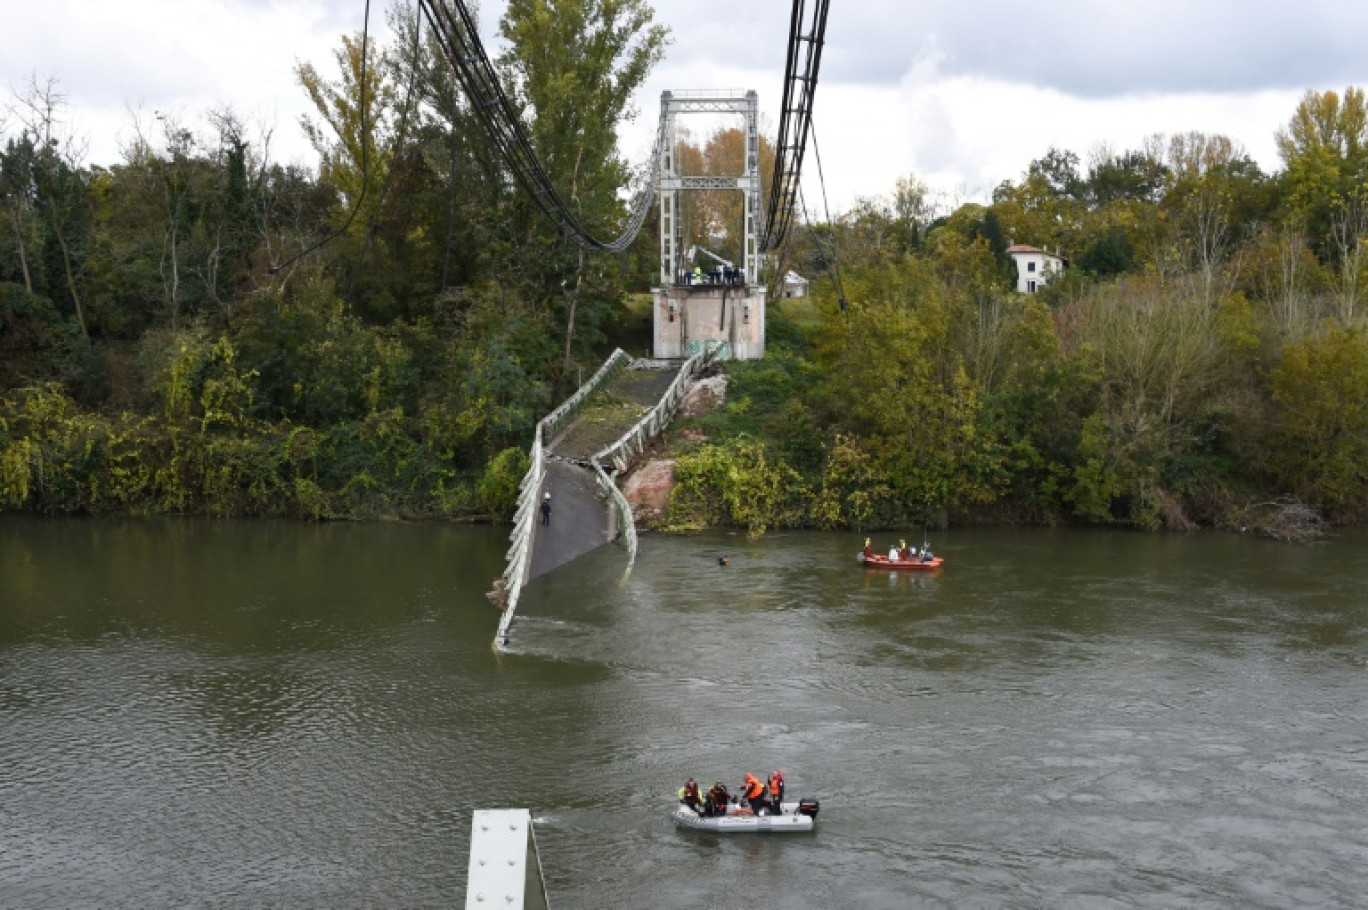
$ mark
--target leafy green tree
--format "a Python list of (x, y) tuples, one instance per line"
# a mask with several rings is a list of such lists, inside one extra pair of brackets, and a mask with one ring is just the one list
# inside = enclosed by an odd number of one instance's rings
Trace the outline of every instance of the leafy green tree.
[[(4, 265), (0, 272), (0, 280), (21, 280), (28, 295), (35, 293), (35, 271), (41, 262), (39, 215), (35, 210), (37, 198), (34, 170), (37, 154), (30, 134), (25, 134), (7, 139), (4, 151), (0, 153), (0, 190), (4, 203), (2, 214), (5, 221), (4, 240), (7, 246), (12, 242), (12, 255), (0, 260)], [(38, 288), (44, 287), (43, 275), (36, 275)]]
[(1117, 275), (1126, 271), (1130, 266), (1133, 250), (1123, 230), (1113, 228), (1094, 240), (1078, 261), (1079, 267), (1101, 277)]
[(1269, 451), (1271, 465), (1279, 481), (1317, 506), (1361, 519), (1368, 499), (1368, 347), (1361, 332), (1333, 327), (1323, 336), (1287, 345), (1271, 377), (1273, 399), (1276, 405), (1278, 430)]
[(1279, 153), (1286, 167), (1284, 178), (1289, 209), (1308, 226), (1314, 249), (1323, 255), (1329, 256), (1335, 248), (1330, 241), (1331, 220), (1336, 210), (1348, 204), (1361, 204), (1368, 193), (1368, 104), (1363, 89), (1350, 86), (1340, 95), (1333, 91), (1318, 92), (1311, 90), (1306, 93), (1286, 127), (1279, 130), (1276, 137)]
[[(662, 56), (668, 43), (668, 29), (653, 22), (655, 12), (644, 0), (511, 0), (500, 22), (500, 34), (509, 44), (499, 61), (530, 119), (533, 144), (554, 185), (590, 231), (604, 237), (617, 233), (623, 212), (619, 191), (629, 183), (629, 169), (618, 152), (618, 129), (631, 112), (630, 99)], [(564, 332), (563, 367), (568, 374), (577, 331), (593, 342), (595, 334), (582, 332), (584, 322), (603, 323), (621, 306), (621, 290), (616, 271), (591, 263), (583, 250), (570, 250), (543, 220), (528, 220), (533, 235), (521, 247), (524, 256), (519, 271), (528, 276), (539, 298), (558, 309)], [(520, 197), (514, 206), (528, 212), (532, 202)]]
[(1142, 151), (1128, 151), (1118, 155), (1103, 154), (1091, 163), (1086, 181), (1086, 195), (1094, 206), (1101, 206), (1121, 200), (1153, 203), (1159, 200), (1166, 182), (1167, 168), (1155, 155)]

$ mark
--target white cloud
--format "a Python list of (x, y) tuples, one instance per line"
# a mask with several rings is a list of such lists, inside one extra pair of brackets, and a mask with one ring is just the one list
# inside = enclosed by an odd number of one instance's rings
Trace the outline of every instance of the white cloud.
[[(1224, 133), (1243, 144), (1266, 171), (1278, 167), (1272, 133), (1289, 118), (1302, 91), (1368, 83), (1368, 59), (1357, 47), (1368, 28), (1368, 4), (1307, 0), (1292, 6), (1264, 0), (1155, 0), (1144, 6), (1077, 0), (1041, 0), (1029, 5), (999, 0), (956, 4), (868, 0), (832, 5), (814, 119), (832, 208), (844, 211), (857, 197), (887, 194), (899, 175), (918, 175), (952, 201), (983, 197), (1003, 179), (1015, 179), (1053, 144), (1085, 154), (1099, 141), (1119, 150), (1136, 147), (1148, 133), (1190, 130)], [(313, 164), (314, 156), (296, 122), (309, 107), (292, 73), (297, 61), (310, 61), (329, 74), (340, 33), (360, 31), (363, 3), (358, 0), (51, 0), (10, 4), (0, 35), (0, 80), (18, 88), (32, 72), (57, 76), (70, 99), (75, 127), (88, 138), (91, 161), (113, 162), (129, 128), (127, 106), (172, 112), (189, 122), (226, 103), (249, 119), (274, 123), (276, 157)], [(641, 115), (623, 130), (624, 152), (637, 163), (649, 152), (661, 90), (710, 87), (755, 88), (770, 127), (777, 121), (790, 0), (657, 0), (657, 18), (675, 34), (666, 58), (634, 101)], [(491, 36), (504, 9), (502, 0), (481, 3), (482, 31)], [(814, 154), (808, 153), (804, 187), (810, 206), (820, 199)], [(372, 35), (387, 41), (386, 3), (374, 0), (371, 15)]]
[[(12, 89), (21, 90), (33, 75), (56, 77), (70, 105), (69, 113), (76, 132), (87, 138), (91, 162), (114, 162), (132, 127), (128, 108), (163, 111), (192, 123), (214, 108), (228, 105), (250, 121), (274, 124), (284, 160), (312, 160), (296, 121), (308, 106), (292, 72), (298, 61), (313, 61), (324, 73), (334, 70), (331, 54), (343, 30), (360, 31), (360, 6), (355, 8), (355, 20), (340, 27), (334, 11), (319, 0), (195, 0), (144, 0), (138, 3), (111, 3), (106, 0), (54, 0), (41, 4), (25, 4), (7, 12), (0, 38), (0, 75)], [(372, 35), (387, 36), (382, 16), (372, 13)]]

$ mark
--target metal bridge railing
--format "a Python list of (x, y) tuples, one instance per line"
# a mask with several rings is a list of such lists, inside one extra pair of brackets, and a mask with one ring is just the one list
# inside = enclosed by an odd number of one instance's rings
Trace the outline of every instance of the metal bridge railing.
[(547, 449), (556, 436), (574, 417), (592, 395), (630, 365), (632, 358), (618, 348), (600, 367), (593, 376), (570, 397), (537, 424), (530, 450), (530, 465), (521, 482), (513, 529), (510, 535), (512, 543), (506, 555), (506, 568), (503, 574), (503, 612), (494, 641), (495, 650), (502, 650), (507, 641), (507, 630), (516, 612), (522, 586), (527, 580), (531, 557), (533, 531), (538, 507), (538, 495), (544, 480)]
[(656, 406), (615, 442), (591, 456), (590, 460), (597, 464), (611, 463), (614, 458), (620, 457), (624, 460), (644, 450), (646, 441), (658, 434), (669, 422), (684, 396), (689, 382), (714, 361), (722, 344), (718, 342), (709, 342), (702, 350), (685, 361), (675, 378)]
[[(495, 650), (503, 650), (507, 642), (507, 631), (515, 614), (522, 586), (527, 580), (539, 494), (544, 479), (548, 444), (575, 416), (589, 398), (632, 362), (630, 356), (618, 348), (579, 390), (537, 424), (530, 452), (530, 467), (521, 482), (504, 579), (504, 609), (494, 640)], [(634, 561), (637, 550), (637, 534), (630, 505), (604, 466), (619, 458), (626, 459), (644, 450), (646, 441), (660, 433), (673, 417), (691, 381), (715, 360), (722, 344), (710, 342), (704, 349), (687, 360), (655, 407), (614, 443), (590, 457), (596, 480), (619, 515), (621, 540)]]
[(619, 539), (628, 552), (629, 566), (634, 563), (637, 550), (637, 534), (630, 504), (609, 473), (602, 465), (594, 463), (594, 474), (596, 482), (618, 515)]
[(631, 456), (644, 450), (646, 441), (660, 433), (669, 423), (683, 398), (689, 383), (716, 359), (720, 345), (709, 344), (705, 349), (689, 358), (681, 367), (674, 380), (653, 409), (641, 418), (636, 425), (611, 445), (592, 455), (589, 461), (597, 468), (596, 477), (619, 514), (622, 541), (629, 553), (629, 564), (634, 561), (638, 544), (634, 518), (630, 505), (605, 466), (620, 461), (625, 463)]

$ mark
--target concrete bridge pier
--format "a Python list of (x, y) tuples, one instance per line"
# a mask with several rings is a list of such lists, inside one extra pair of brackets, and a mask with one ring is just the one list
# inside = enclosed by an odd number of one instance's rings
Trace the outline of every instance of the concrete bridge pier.
[(766, 289), (763, 285), (676, 285), (653, 289), (655, 311), (653, 315), (653, 354), (658, 359), (684, 359), (700, 352), (708, 345), (720, 343), (719, 359), (749, 360), (762, 358), (764, 353)]

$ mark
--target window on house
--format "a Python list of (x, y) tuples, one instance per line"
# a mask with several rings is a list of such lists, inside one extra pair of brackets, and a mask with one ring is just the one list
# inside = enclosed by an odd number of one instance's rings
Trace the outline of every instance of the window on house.
[(1028, 283), (1028, 293), (1034, 294), (1037, 290), (1037, 282), (1034, 280), (1030, 280)]
[(1036, 272), (1036, 263), (1032, 261), (1027, 264), (1027, 268), (1028, 272)]

